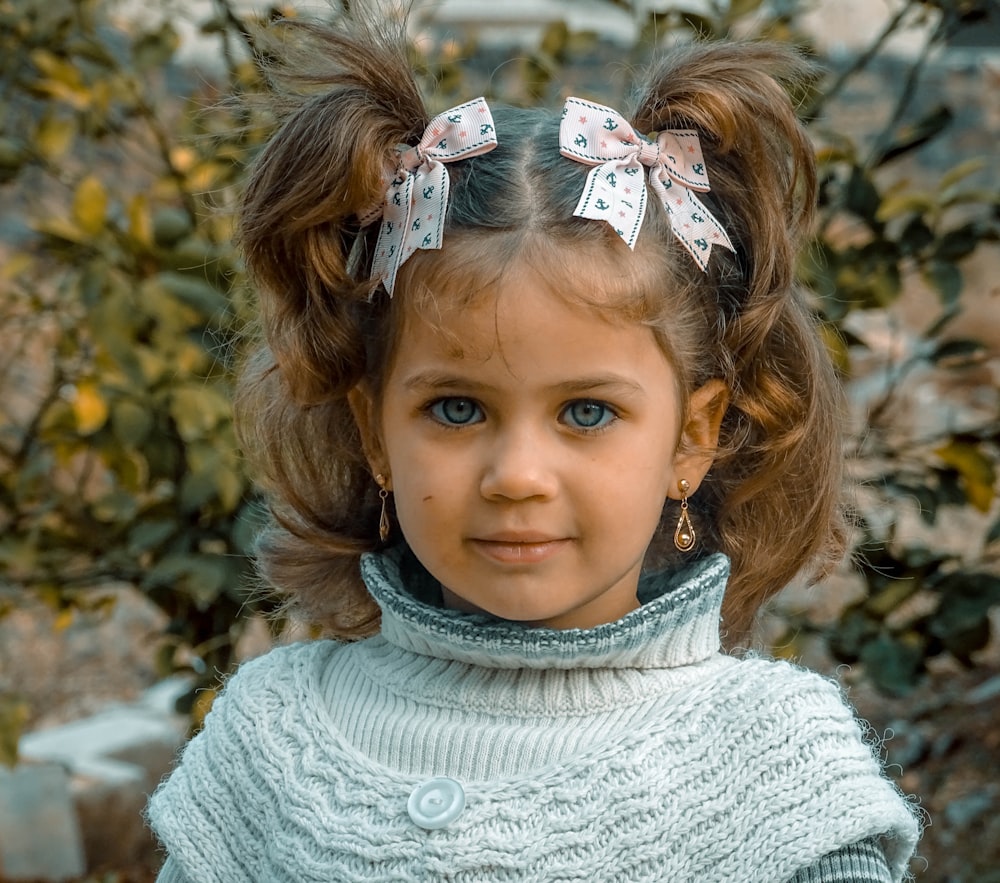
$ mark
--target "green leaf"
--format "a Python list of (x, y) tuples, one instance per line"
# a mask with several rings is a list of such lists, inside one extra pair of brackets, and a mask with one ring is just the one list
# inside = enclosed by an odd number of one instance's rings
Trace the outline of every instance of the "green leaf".
[(179, 530), (179, 525), (175, 520), (169, 519), (139, 520), (130, 530), (128, 536), (128, 548), (131, 553), (136, 554), (157, 549), (162, 545)]
[(189, 596), (199, 610), (206, 610), (219, 596), (230, 575), (230, 569), (224, 555), (192, 554), (169, 554), (159, 561), (148, 571), (143, 583), (143, 588), (148, 589), (160, 586), (170, 587)]
[(986, 352), (986, 347), (981, 341), (970, 339), (960, 339), (956, 338), (943, 342), (935, 348), (929, 359), (936, 364), (947, 363), (965, 363), (982, 356)]
[(758, 10), (762, 4), (762, 0), (730, 0), (727, 17), (731, 21), (741, 18)]
[(183, 303), (194, 308), (203, 316), (211, 319), (227, 312), (229, 306), (227, 298), (217, 289), (202, 279), (173, 272), (164, 272), (156, 277), (158, 282), (166, 291)]
[(931, 260), (923, 267), (921, 275), (927, 284), (938, 293), (939, 300), (943, 306), (948, 307), (957, 303), (960, 297), (964, 282), (961, 270), (952, 263), (939, 260)]
[(940, 583), (941, 601), (928, 626), (928, 633), (941, 640), (947, 650), (959, 659), (967, 661), (972, 653), (983, 648), (990, 637), (988, 616), (991, 608), (1000, 603), (1000, 577), (985, 573), (956, 573)]
[(236, 551), (248, 556), (254, 553), (256, 540), (267, 519), (265, 512), (260, 504), (246, 503), (241, 508), (236, 518), (231, 534), (231, 540)]
[(946, 105), (939, 105), (913, 124), (901, 128), (890, 145), (882, 151), (877, 164), (882, 165), (923, 145), (938, 135), (952, 122), (954, 115)]
[(116, 489), (104, 496), (90, 508), (94, 518), (101, 522), (109, 524), (120, 524), (132, 522), (139, 512), (139, 501), (133, 492), (121, 489)]
[(111, 407), (111, 419), (112, 429), (116, 437), (125, 445), (131, 447), (138, 447), (145, 441), (154, 426), (155, 418), (149, 408), (127, 399), (118, 399)]
[(165, 207), (155, 211), (153, 215), (153, 240), (159, 247), (168, 248), (173, 246), (191, 233), (193, 228), (189, 214), (178, 208)]
[(564, 20), (559, 19), (549, 24), (545, 29), (541, 38), (539, 48), (541, 52), (560, 63), (564, 61), (569, 41), (569, 28)]
[(132, 54), (136, 67), (141, 70), (148, 70), (166, 65), (173, 57), (180, 43), (179, 37), (176, 31), (169, 22), (164, 21), (160, 28), (155, 31), (146, 32), (139, 35), (132, 44)]
[(968, 223), (945, 234), (938, 242), (934, 251), (934, 255), (937, 260), (945, 262), (955, 262), (960, 260), (972, 253), (978, 245), (981, 233), (977, 226), (973, 223)]
[(831, 652), (839, 661), (852, 664), (858, 660), (865, 645), (879, 633), (880, 625), (860, 606), (856, 605), (846, 609), (828, 639)]
[(183, 440), (190, 443), (209, 436), (223, 419), (228, 419), (231, 412), (231, 406), (228, 398), (220, 391), (209, 385), (187, 385), (178, 387), (171, 392), (170, 413)]
[(876, 619), (883, 619), (893, 612), (920, 589), (922, 584), (921, 580), (913, 577), (889, 581), (884, 589), (869, 597), (865, 603), (865, 610)]
[(879, 224), (878, 213), (881, 206), (881, 198), (870, 176), (860, 166), (854, 166), (845, 188), (845, 208), (872, 225)]
[(10, 137), (0, 137), (0, 183), (13, 180), (28, 160), (28, 153), (24, 145)]
[(713, 19), (694, 10), (686, 10), (682, 9), (677, 11), (677, 16), (683, 27), (698, 38), (709, 39), (719, 36), (719, 29)]
[(916, 216), (908, 222), (900, 233), (899, 238), (900, 251), (902, 255), (910, 256), (918, 254), (930, 246), (935, 240), (933, 232), (922, 217)]
[(900, 636), (894, 636), (882, 631), (875, 639), (864, 646), (860, 655), (860, 660), (865, 667), (865, 671), (880, 690), (892, 696), (906, 696), (916, 687), (924, 670), (925, 640), (918, 632), (907, 632)]

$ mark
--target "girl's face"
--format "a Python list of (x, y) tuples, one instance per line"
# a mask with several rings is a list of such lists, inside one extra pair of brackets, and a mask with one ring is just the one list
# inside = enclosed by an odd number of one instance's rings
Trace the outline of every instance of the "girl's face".
[(646, 326), (614, 323), (591, 308), (573, 306), (555, 294), (529, 268), (509, 273), (493, 297), (481, 297), (473, 306), (444, 311), (432, 324), (412, 313), (406, 320), (379, 407), (359, 395), (354, 402), (374, 470), (389, 477), (400, 527), (412, 551), (443, 587), (447, 606), (551, 628), (591, 627), (616, 620), (637, 606), (636, 593), (641, 566), (667, 497), (679, 498), (678, 481), (686, 478), (693, 493), (709, 468), (726, 397), (720, 381), (696, 390), (685, 418), (673, 368)]

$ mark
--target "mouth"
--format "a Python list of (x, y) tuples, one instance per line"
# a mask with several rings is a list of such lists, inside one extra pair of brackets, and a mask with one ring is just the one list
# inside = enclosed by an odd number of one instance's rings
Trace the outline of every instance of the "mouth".
[(470, 539), (469, 542), (476, 551), (492, 561), (504, 564), (537, 564), (556, 555), (570, 544), (571, 540), (567, 538), (545, 536), (538, 534), (518, 534), (510, 533)]

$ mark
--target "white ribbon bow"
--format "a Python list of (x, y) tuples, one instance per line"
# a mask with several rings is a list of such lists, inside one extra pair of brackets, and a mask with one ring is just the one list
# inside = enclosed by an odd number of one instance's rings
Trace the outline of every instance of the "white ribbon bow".
[(401, 147), (395, 177), (389, 185), (382, 211), (382, 220), (371, 274), (382, 281), (391, 297), (399, 268), (418, 249), (437, 249), (441, 247), (449, 190), (449, 175), (443, 164), (488, 152), (497, 146), (494, 122), (485, 100), (479, 98), (448, 110), (430, 121), (417, 147)]
[(560, 130), (560, 151), (563, 156), (595, 167), (588, 175), (584, 191), (574, 212), (575, 216), (607, 221), (629, 247), (633, 248), (645, 213), (646, 187), (642, 180), (642, 166), (649, 167), (648, 184), (668, 212), (673, 232), (705, 272), (713, 244), (735, 250), (724, 228), (692, 191), (708, 192), (710, 187), (698, 136), (693, 130), (663, 130), (653, 143), (637, 134), (623, 117), (611, 108), (570, 97), (565, 103)]

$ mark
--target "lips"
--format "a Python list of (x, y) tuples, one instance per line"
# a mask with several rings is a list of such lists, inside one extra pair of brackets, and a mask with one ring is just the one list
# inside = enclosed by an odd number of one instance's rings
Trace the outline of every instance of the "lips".
[(540, 563), (556, 555), (569, 545), (571, 539), (547, 536), (536, 533), (503, 533), (481, 538), (473, 538), (469, 542), (481, 555), (493, 561), (504, 564), (523, 565)]

